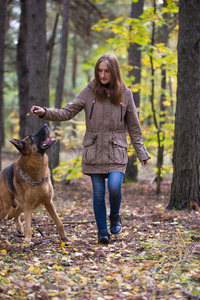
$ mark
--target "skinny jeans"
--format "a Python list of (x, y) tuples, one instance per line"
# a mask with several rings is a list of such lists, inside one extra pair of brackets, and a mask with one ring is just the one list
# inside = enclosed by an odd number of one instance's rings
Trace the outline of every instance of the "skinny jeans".
[(107, 219), (106, 200), (105, 195), (106, 197), (106, 178), (108, 178), (107, 184), (109, 193), (110, 212), (110, 216), (111, 215), (119, 214), (120, 206), (121, 206), (122, 194), (122, 186), (123, 178), (124, 174), (120, 172), (111, 172), (113, 173), (105, 174), (90, 174), (91, 178), (93, 187), (93, 205), (94, 213), (98, 229), (98, 231), (102, 231), (107, 230)]

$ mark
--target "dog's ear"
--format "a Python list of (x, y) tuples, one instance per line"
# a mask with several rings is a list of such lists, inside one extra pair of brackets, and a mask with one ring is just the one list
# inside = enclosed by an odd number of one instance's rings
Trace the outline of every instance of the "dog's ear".
[(25, 142), (24, 144), (23, 140), (13, 139), (8, 140), (21, 152), (23, 152), (23, 151), (25, 147)]

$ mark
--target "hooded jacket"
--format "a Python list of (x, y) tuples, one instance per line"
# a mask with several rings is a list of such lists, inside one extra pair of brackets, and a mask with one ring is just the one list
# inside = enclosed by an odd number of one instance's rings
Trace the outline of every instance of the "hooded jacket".
[(45, 108), (46, 112), (44, 119), (52, 121), (66, 121), (74, 118), (83, 108), (85, 112), (86, 131), (83, 142), (82, 171), (85, 174), (107, 174), (111, 172), (120, 172), (125, 173), (128, 160), (128, 147), (126, 135), (127, 129), (129, 134), (137, 155), (140, 161), (146, 160), (150, 158), (148, 155), (142, 142), (142, 134), (136, 109), (131, 90), (125, 86), (124, 91), (124, 101), (123, 105), (116, 105), (112, 104), (107, 96), (102, 101), (98, 101), (92, 92), (93, 80), (91, 80), (88, 84), (76, 97), (73, 102), (67, 104), (61, 109), (55, 109)]

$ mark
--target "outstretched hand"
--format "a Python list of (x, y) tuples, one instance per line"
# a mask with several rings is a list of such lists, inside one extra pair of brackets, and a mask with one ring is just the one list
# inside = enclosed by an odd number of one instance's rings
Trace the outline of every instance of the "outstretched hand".
[(46, 112), (44, 108), (39, 106), (32, 106), (31, 111), (31, 112), (33, 115), (44, 116)]

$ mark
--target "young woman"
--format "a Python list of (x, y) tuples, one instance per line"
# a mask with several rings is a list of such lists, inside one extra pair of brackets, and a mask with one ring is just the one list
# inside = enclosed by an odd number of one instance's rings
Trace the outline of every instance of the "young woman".
[(107, 230), (107, 218), (105, 197), (106, 191), (106, 187), (105, 180), (108, 179), (107, 183), (109, 192), (110, 212), (110, 233), (115, 234), (120, 233), (122, 226), (120, 216), (120, 208), (122, 196), (122, 183), (128, 160), (127, 149), (126, 128), (128, 130), (131, 140), (140, 161), (143, 167), (148, 165), (149, 157), (142, 142), (142, 134), (132, 93), (130, 89), (126, 87), (124, 82), (121, 77), (119, 64), (115, 55), (111, 54), (104, 54), (97, 61), (94, 72), (94, 79), (90, 81), (86, 87), (79, 93), (73, 102), (67, 104), (61, 109), (53, 109), (34, 106), (30, 109), (32, 113), (51, 121), (66, 121), (72, 119), (84, 108), (85, 113), (86, 131), (83, 142), (82, 172), (90, 176), (92, 181), (93, 189), (93, 205), (95, 217), (98, 229), (98, 242), (106, 244), (110, 242), (110, 235)]

